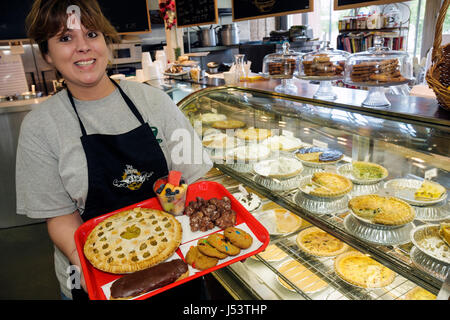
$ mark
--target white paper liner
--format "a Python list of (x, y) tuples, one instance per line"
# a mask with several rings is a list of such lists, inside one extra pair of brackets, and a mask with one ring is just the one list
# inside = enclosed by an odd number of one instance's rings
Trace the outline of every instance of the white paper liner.
[[(184, 258), (191, 246), (197, 245), (198, 239), (206, 237), (221, 230), (220, 228), (216, 227), (205, 232), (198, 231), (194, 232), (190, 231), (189, 216), (184, 215), (175, 217), (181, 224), (183, 229), (182, 242), (179, 248)], [(263, 244), (250, 229), (245, 222), (234, 226), (243, 230), (252, 236), (253, 242), (251, 246), (247, 249), (241, 249), (240, 254), (234, 256), (230, 256), (224, 259), (220, 259), (218, 265), (219, 266), (231, 260), (256, 250)], [(108, 301), (111, 295), (110, 289), (114, 281), (106, 284), (101, 287), (106, 298)], [(205, 270), (198, 270), (188, 265), (189, 273), (189, 277), (199, 272), (203, 272)], [(167, 262), (176, 259), (180, 259), (179, 255), (175, 252), (171, 257), (163, 262)], [(134, 300), (153, 291), (148, 291), (129, 300)]]

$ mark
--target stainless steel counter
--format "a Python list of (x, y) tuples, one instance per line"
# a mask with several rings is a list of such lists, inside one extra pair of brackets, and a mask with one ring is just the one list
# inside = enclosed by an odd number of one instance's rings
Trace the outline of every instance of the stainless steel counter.
[(46, 100), (49, 97), (35, 98), (37, 99), (9, 101), (0, 103), (0, 175), (1, 179), (0, 188), (0, 228), (5, 228), (41, 222), (43, 220), (32, 219), (22, 216), (16, 215), (16, 199), (15, 172), (16, 152), (21, 123), (28, 112), (39, 103)]

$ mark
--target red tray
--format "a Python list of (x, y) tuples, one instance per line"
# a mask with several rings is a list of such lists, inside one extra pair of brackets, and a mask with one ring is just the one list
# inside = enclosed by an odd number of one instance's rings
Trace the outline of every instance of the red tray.
[[(264, 250), (269, 243), (270, 239), (269, 233), (263, 225), (251, 214), (230, 194), (226, 188), (217, 182), (204, 181), (189, 185), (186, 197), (186, 203), (195, 200), (198, 195), (206, 200), (215, 197), (219, 199), (226, 195), (231, 201), (232, 208), (236, 213), (236, 225), (245, 222), (250, 229), (262, 244), (258, 249), (219, 264), (211, 268), (196, 273), (182, 280), (175, 282), (136, 298), (137, 300), (141, 300), (145, 299), (191, 280), (229, 265), (236, 262), (247, 258)], [(107, 300), (101, 287), (121, 277), (121, 275), (108, 273), (102, 271), (95, 268), (91, 264), (85, 257), (83, 251), (84, 244), (88, 235), (95, 226), (105, 219), (116, 213), (136, 207), (141, 207), (162, 210), (158, 200), (154, 197), (149, 199), (92, 219), (81, 225), (76, 231), (74, 236), (90, 300)], [(184, 260), (181, 250), (178, 248), (175, 252)]]

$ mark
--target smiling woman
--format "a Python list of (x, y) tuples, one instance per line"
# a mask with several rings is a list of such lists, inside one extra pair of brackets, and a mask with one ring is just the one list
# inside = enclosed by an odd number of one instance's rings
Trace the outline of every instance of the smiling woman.
[[(107, 76), (106, 69), (110, 53), (107, 44), (120, 41), (117, 33), (102, 13), (96, 0), (36, 0), (26, 20), (29, 37), (37, 43), (45, 60), (63, 76), (66, 87), (42, 103), (26, 115), (21, 126), (16, 159), (16, 176), (17, 212), (31, 218), (46, 218), (49, 235), (55, 246), (55, 270), (63, 295), (68, 297), (87, 296), (82, 289), (73, 287), (73, 277), (78, 277), (76, 283), (85, 288), (82, 271), (76, 275), (70, 275), (73, 266), (81, 267), (74, 239), (74, 233), (83, 222), (156, 196), (153, 190), (153, 183), (173, 170), (182, 172), (188, 183), (193, 182), (204, 175), (213, 165), (201, 147), (201, 142), (187, 119), (167, 94), (146, 84), (123, 80), (118, 83)], [(191, 155), (204, 154), (199, 163), (183, 156), (184, 162), (174, 161), (171, 156), (178, 143), (170, 138), (176, 129), (184, 129), (191, 141), (187, 144)]]

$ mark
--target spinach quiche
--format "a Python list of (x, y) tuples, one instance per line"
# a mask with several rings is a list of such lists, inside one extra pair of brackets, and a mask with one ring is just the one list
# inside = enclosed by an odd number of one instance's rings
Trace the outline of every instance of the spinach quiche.
[(91, 264), (96, 268), (103, 271), (116, 274), (129, 273), (145, 269), (161, 262), (172, 256), (175, 251), (180, 245), (182, 237), (182, 228), (180, 223), (170, 214), (162, 211), (151, 209), (138, 207), (131, 210), (122, 211), (107, 218), (99, 223), (89, 234), (84, 245), (84, 254)]

